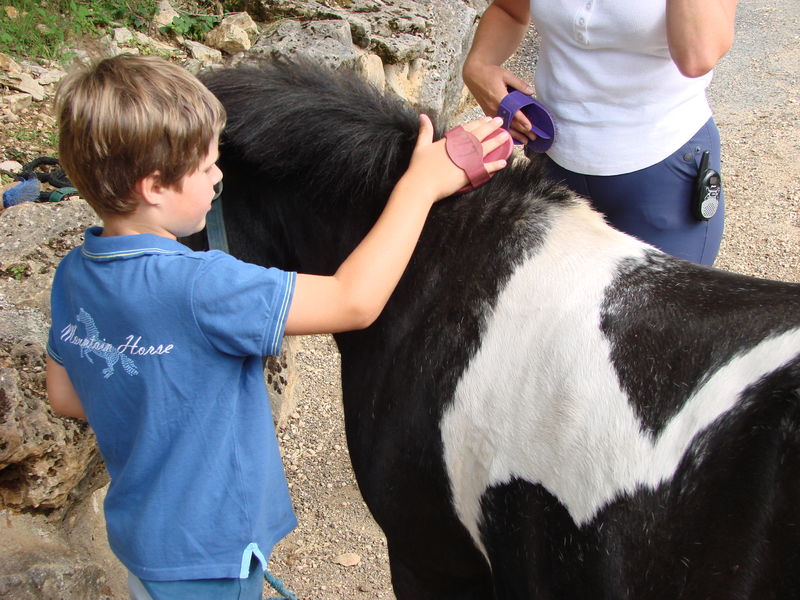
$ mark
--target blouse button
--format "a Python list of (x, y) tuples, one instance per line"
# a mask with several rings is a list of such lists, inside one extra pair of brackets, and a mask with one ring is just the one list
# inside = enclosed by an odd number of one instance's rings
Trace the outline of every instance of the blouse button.
[(577, 23), (582, 27), (585, 25), (585, 20), (582, 16)]

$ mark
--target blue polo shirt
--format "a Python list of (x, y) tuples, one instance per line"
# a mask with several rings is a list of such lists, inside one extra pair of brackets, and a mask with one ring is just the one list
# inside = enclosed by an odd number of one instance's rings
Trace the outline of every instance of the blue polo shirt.
[(123, 564), (140, 579), (156, 581), (246, 577), (252, 555), (265, 565), (273, 546), (296, 526), (279, 453), (264, 381), (261, 356), (279, 353), (296, 274), (245, 263), (219, 251), (195, 252), (176, 241), (150, 234), (101, 238), (102, 228), (87, 229), (84, 244), (67, 254), (56, 271), (51, 295), (52, 323), (47, 349), (51, 357), (65, 367), (80, 398), (112, 479), (104, 506), (110, 546)]

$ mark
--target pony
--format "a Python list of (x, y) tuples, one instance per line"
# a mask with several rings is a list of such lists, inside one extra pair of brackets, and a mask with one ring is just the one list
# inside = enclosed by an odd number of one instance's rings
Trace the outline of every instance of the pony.
[[(721, 271), (674, 258), (610, 227), (586, 200), (545, 177), (538, 161), (519, 157), (481, 188), (441, 201), (433, 207), (408, 268), (378, 320), (367, 329), (334, 335), (340, 354), (347, 448), (362, 496), (386, 536), (394, 591), (399, 600), (538, 599), (783, 599), (800, 595), (800, 286)], [(201, 78), (224, 105), (229, 118), (221, 140), (225, 225), (231, 254), (249, 262), (315, 274), (331, 274), (369, 230), (408, 163), (418, 132), (418, 113), (406, 102), (375, 89), (355, 75), (298, 60), (272, 60), (207, 72)]]

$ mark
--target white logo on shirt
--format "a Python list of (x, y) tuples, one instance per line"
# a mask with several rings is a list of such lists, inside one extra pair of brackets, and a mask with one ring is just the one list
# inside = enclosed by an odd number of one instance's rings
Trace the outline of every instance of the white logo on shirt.
[(77, 335), (78, 326), (72, 322), (61, 330), (60, 340), (80, 346), (80, 356), (93, 364), (92, 354), (105, 360), (107, 365), (102, 372), (106, 379), (112, 376), (115, 372), (115, 365), (119, 362), (126, 373), (131, 376), (139, 374), (136, 364), (129, 357), (122, 354), (111, 344), (104, 339), (101, 339), (99, 331), (92, 316), (81, 307), (76, 320), (85, 327), (86, 334), (84, 338)]
[(139, 356), (151, 355), (156, 356), (168, 354), (174, 349), (174, 344), (160, 344), (156, 346), (141, 344), (142, 336), (133, 334), (126, 336), (124, 343), (115, 346), (105, 339), (101, 339), (99, 330), (92, 316), (81, 307), (75, 320), (84, 326), (86, 333), (84, 337), (77, 335), (78, 325), (74, 323), (67, 324), (61, 331), (60, 339), (65, 342), (76, 345), (80, 347), (80, 356), (93, 364), (92, 355), (102, 358), (106, 361), (106, 367), (103, 371), (104, 378), (108, 378), (115, 373), (115, 365), (119, 362), (126, 373), (131, 376), (140, 374), (136, 364), (128, 355)]

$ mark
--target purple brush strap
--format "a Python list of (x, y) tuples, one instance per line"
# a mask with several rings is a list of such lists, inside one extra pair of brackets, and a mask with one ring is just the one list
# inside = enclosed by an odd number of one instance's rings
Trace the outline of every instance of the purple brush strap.
[[(555, 126), (554, 121), (548, 109), (536, 99), (517, 90), (513, 90), (501, 100), (498, 110), (498, 114), (503, 120), (503, 127), (509, 131), (514, 116), (518, 110), (522, 111), (532, 124), (531, 130), (538, 138), (527, 143), (527, 148), (535, 152), (546, 152), (552, 145), (555, 138)], [(521, 143), (515, 140), (515, 144)]]

